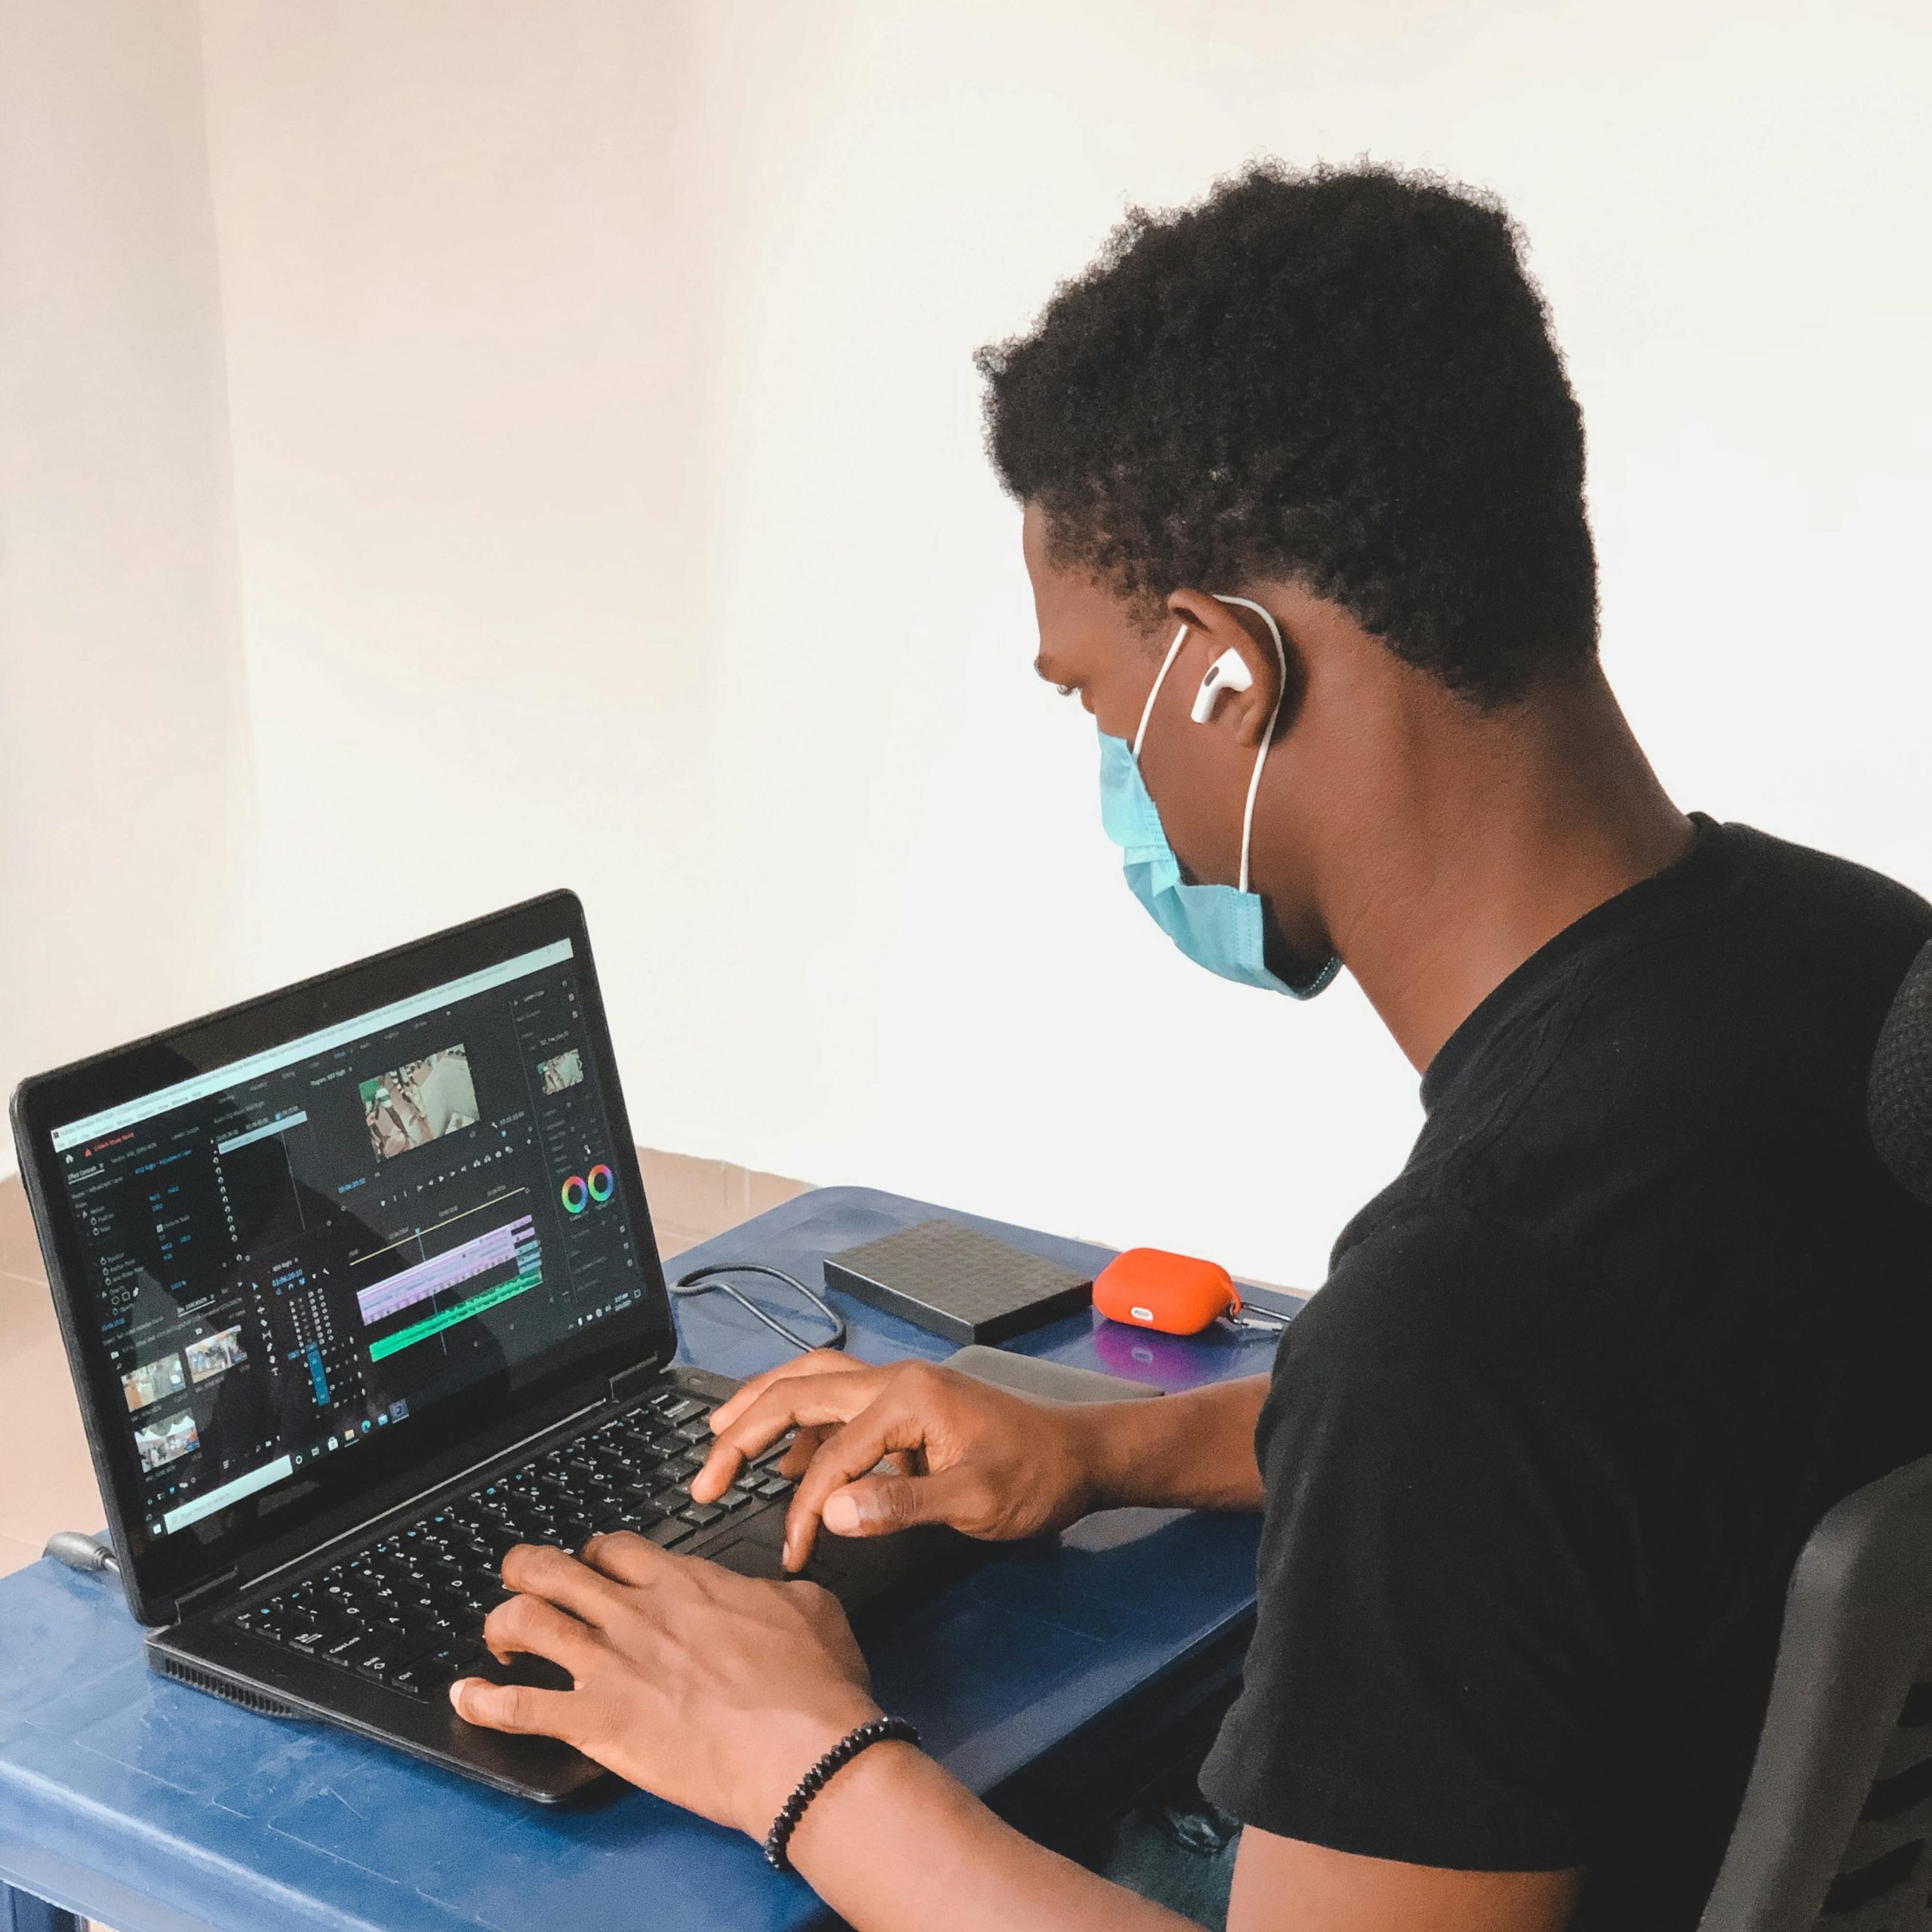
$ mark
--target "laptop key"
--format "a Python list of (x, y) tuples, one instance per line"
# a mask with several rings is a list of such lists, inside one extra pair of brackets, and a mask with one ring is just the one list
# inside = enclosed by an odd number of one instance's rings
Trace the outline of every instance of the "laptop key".
[(482, 1654), (478, 1646), (472, 1643), (458, 1643), (446, 1646), (403, 1666), (386, 1680), (390, 1687), (413, 1697), (425, 1697), (440, 1693), (459, 1675), (466, 1674), (470, 1665)]
[(692, 1525), (670, 1516), (651, 1525), (642, 1532), (646, 1540), (661, 1547), (669, 1548), (685, 1540), (694, 1533)]
[(421, 1633), (414, 1638), (399, 1638), (391, 1643), (373, 1645), (357, 1661), (355, 1666), (361, 1673), (381, 1681), (389, 1681), (403, 1669), (443, 1646), (446, 1633)]
[(414, 1641), (424, 1636), (435, 1634), (438, 1626), (435, 1621), (405, 1611), (392, 1611), (371, 1620), (367, 1633), (383, 1647), (392, 1647), (398, 1641)]
[(601, 1527), (600, 1534), (623, 1531), (641, 1535), (667, 1520), (663, 1512), (645, 1504), (632, 1503), (608, 1518)]

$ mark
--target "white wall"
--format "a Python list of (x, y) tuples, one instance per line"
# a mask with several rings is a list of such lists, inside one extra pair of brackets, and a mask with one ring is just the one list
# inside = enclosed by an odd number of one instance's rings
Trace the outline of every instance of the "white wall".
[[(1779, 4), (1249, 4), (549, 0), (202, 0), (209, 143), (221, 266), (260, 829), (235, 961), (264, 984), (564, 880), (589, 903), (638, 1130), (653, 1142), (823, 1180), (858, 1179), (1094, 1235), (1194, 1247), (1272, 1279), (1314, 1281), (1334, 1232), (1398, 1163), (1417, 1120), (1413, 1078), (1346, 983), (1309, 1011), (1212, 983), (1174, 955), (1127, 897), (1098, 827), (1091, 730), (1037, 683), (1016, 524), (980, 456), (974, 346), (1022, 325), (1129, 202), (1185, 199), (1252, 152), (1428, 164), (1498, 188), (1523, 220), (1587, 410), (1611, 670), (1682, 801), (1856, 854), (1932, 890), (1915, 749), (1932, 696), (1917, 558), (1928, 503), (1922, 86), (1932, 36), (1923, 8)], [(1259, 1052), (1231, 1051), (1221, 1019), (1260, 1024)]]
[[(204, 131), (198, 18), (191, 0), (0, 0), (0, 1094), (21, 1076), (214, 1004), (248, 988), (228, 931), (248, 833), (247, 752), (217, 279)], [(0, 1147), (0, 1173), (13, 1167), (11, 1141)]]

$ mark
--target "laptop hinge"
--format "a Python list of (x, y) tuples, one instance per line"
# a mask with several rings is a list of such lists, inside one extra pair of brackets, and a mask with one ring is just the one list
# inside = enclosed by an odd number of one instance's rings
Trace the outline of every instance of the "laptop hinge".
[(217, 1597), (232, 1589), (240, 1574), (238, 1567), (231, 1567), (219, 1576), (174, 1597), (175, 1621), (185, 1622)]
[(655, 1354), (611, 1376), (609, 1386), (610, 1399), (615, 1403), (628, 1401), (639, 1395), (662, 1372), (660, 1357)]

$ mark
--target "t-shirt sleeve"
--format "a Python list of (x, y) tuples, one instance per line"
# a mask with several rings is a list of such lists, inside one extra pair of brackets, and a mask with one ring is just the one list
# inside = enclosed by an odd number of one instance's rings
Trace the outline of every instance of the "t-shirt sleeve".
[(1279, 1835), (1360, 1854), (1463, 1870), (1555, 1870), (1590, 1862), (1618, 1716), (1616, 1686), (1634, 1647), (1627, 1524), (1588, 1395), (1602, 1374), (1564, 1356), (1589, 1343), (1553, 1317), (1565, 1286), (1555, 1266), (1444, 1209), (1374, 1232), (1349, 1251), (1284, 1337), (1256, 1438), (1267, 1497), (1259, 1561), (1259, 1616), (1240, 1693), (1201, 1774), (1206, 1795), (1241, 1821)]

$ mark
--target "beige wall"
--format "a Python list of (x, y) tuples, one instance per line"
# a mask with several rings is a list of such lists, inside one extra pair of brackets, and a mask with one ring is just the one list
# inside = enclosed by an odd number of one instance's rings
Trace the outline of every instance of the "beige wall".
[[(213, 915), (182, 920), (183, 977), (272, 982), (560, 881), (589, 903), (639, 1135), (777, 1171), (869, 1181), (1086, 1233), (1207, 1250), (1269, 1278), (1312, 1280), (1336, 1228), (1398, 1164), (1417, 1119), (1413, 1079), (1346, 983), (1307, 1012), (1209, 982), (1174, 955), (1129, 900), (1098, 828), (1091, 732), (1036, 683), (1014, 523), (981, 458), (971, 348), (1023, 322), (1130, 201), (1182, 198), (1254, 152), (1426, 163), (1500, 189), (1526, 225), (1589, 414), (1611, 669), (1683, 801), (1866, 857), (1932, 888), (1918, 746), (1932, 691), (1918, 561), (1927, 511), (1927, 306), (1920, 191), (1932, 153), (1919, 100), (1932, 35), (1922, 7), (1780, 4), (1294, 4), (551, 0), (203, 0), (209, 173), (218, 235), (257, 820), (226, 953), (210, 957)], [(33, 987), (72, 1035), (115, 1029), (68, 994), (56, 947)]]
[(197, 13), (188, 0), (0, 0), (0, 1092), (26, 1072), (140, 1032), (248, 989), (248, 964), (234, 955), (230, 923), (248, 850), (248, 761), (218, 285), (205, 139)]

